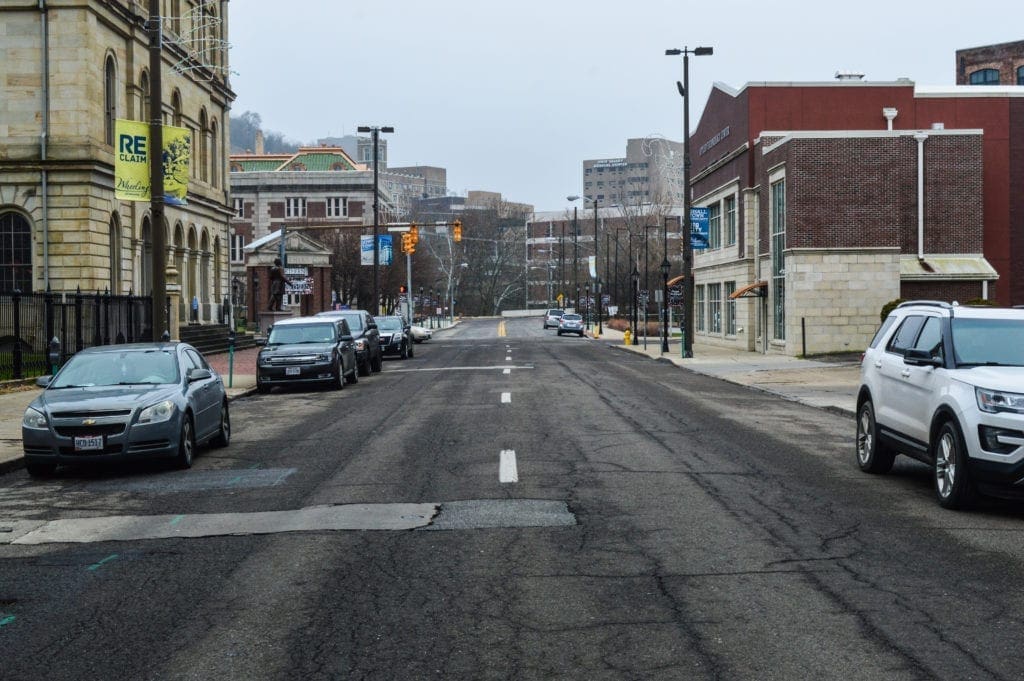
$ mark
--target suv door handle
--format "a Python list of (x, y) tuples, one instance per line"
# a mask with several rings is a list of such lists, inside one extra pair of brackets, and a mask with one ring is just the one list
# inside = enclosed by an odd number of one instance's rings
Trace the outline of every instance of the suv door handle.
[(905, 369), (901, 372), (901, 376), (905, 378), (909, 378), (911, 373), (911, 371), (909, 368)]

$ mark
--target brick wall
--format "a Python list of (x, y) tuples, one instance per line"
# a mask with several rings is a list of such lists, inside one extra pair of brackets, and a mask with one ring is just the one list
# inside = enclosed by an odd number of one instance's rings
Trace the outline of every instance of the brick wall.
[(969, 74), (980, 69), (994, 68), (999, 71), (1000, 77), (999, 81), (1001, 85), (1017, 85), (1017, 69), (1024, 65), (1024, 41), (1006, 43), (960, 50), (956, 51), (956, 84), (961, 85), (969, 84)]
[[(956, 301), (963, 303), (983, 297), (981, 282), (973, 281), (948, 281), (944, 282), (902, 282), (900, 289), (900, 298), (907, 300), (921, 299), (934, 300), (940, 300), (949, 302)], [(989, 297), (992, 298), (992, 284), (989, 285)]]

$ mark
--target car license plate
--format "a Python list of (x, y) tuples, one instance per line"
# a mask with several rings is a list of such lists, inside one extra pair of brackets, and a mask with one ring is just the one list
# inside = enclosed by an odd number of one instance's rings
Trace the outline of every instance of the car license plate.
[(86, 451), (103, 450), (104, 446), (103, 437), (102, 435), (97, 435), (93, 436), (78, 436), (74, 437), (74, 447), (75, 451)]
[(300, 375), (301, 369), (300, 367), (295, 366), (293, 367), (285, 367), (285, 376), (295, 376)]

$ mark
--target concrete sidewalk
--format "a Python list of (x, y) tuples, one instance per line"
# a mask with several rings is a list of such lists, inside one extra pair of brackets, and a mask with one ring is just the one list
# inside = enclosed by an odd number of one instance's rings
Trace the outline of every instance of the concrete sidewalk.
[(794, 401), (846, 415), (854, 416), (856, 412), (856, 397), (860, 375), (859, 355), (813, 360), (779, 355), (742, 352), (697, 342), (693, 343), (693, 358), (682, 359), (680, 339), (669, 340), (669, 353), (662, 353), (661, 337), (649, 336), (645, 349), (643, 336), (639, 337), (637, 345), (626, 346), (623, 341), (623, 333), (605, 328), (598, 341), (607, 343), (615, 350), (638, 353), (663, 361), (670, 361), (679, 367), (764, 391)]

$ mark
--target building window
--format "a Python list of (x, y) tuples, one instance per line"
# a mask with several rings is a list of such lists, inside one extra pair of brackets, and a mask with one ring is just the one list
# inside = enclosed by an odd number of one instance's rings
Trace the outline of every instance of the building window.
[(212, 118), (210, 130), (210, 179), (212, 186), (219, 187), (220, 183), (220, 156), (218, 152), (219, 144), (218, 126), (216, 120)]
[(235, 213), (235, 217), (242, 218), (244, 217), (244, 199), (240, 198), (233, 198), (233, 205)]
[(116, 216), (112, 216), (109, 225), (109, 251), (110, 265), (109, 290), (112, 295), (120, 295), (120, 276), (122, 268), (121, 257), (120, 231)]
[(32, 291), (31, 237), (31, 230), (28, 221), (20, 214), (9, 212), (0, 215), (0, 291), (9, 292), (15, 290), (26, 292)]
[(727, 336), (735, 336), (737, 332), (736, 327), (736, 301), (730, 297), (735, 292), (736, 288), (735, 280), (724, 284), (723, 300), (725, 316), (725, 322), (724, 331)]
[(306, 217), (306, 198), (290, 197), (286, 199), (286, 217), (290, 218), (301, 217)]
[(341, 197), (329, 197), (327, 201), (326, 213), (327, 217), (331, 217), (335, 218), (348, 216), (348, 211), (347, 198)]
[(147, 71), (143, 70), (141, 74), (140, 84), (141, 94), (141, 116), (140, 120), (145, 121), (149, 121), (150, 117), (150, 104), (151, 98), (150, 91), (151, 89), (149, 75)]
[(105, 63), (104, 72), (104, 139), (107, 144), (112, 146), (114, 143), (115, 122), (117, 117), (116, 106), (116, 72), (115, 63), (113, 57), (108, 56)]
[(1000, 81), (999, 78), (999, 73), (998, 69), (988, 68), (974, 71), (969, 76), (969, 83), (972, 85), (998, 85)]
[(199, 132), (199, 179), (204, 182), (207, 182), (209, 177), (209, 133), (207, 113), (205, 109), (200, 111), (199, 124), (200, 129)]
[(1022, 66), (1017, 68), (1016, 75), (1016, 81), (1017, 85), (1024, 85), (1024, 66)]
[(721, 283), (707, 284), (707, 290), (709, 309), (709, 333), (720, 334), (722, 330), (721, 323)]
[(695, 331), (704, 331), (706, 328), (705, 317), (705, 289), (704, 285), (698, 285), (694, 287), (695, 298), (694, 302), (695, 312)]
[(774, 303), (774, 337), (779, 340), (785, 340), (785, 270), (784, 255), (786, 230), (785, 213), (785, 180), (783, 179), (771, 184), (771, 248)]
[(735, 196), (730, 196), (725, 198), (724, 202), (725, 210), (725, 241), (726, 245), (735, 245), (737, 238), (737, 209)]
[(232, 263), (240, 263), (244, 262), (244, 256), (245, 236), (240, 234), (231, 235), (230, 259)]
[(171, 124), (177, 127), (182, 127), (182, 109), (181, 96), (179, 91), (175, 89), (172, 94), (171, 101), (172, 117)]
[(720, 204), (714, 203), (708, 207), (709, 211), (709, 222), (708, 249), (716, 249), (721, 247), (721, 209)]

